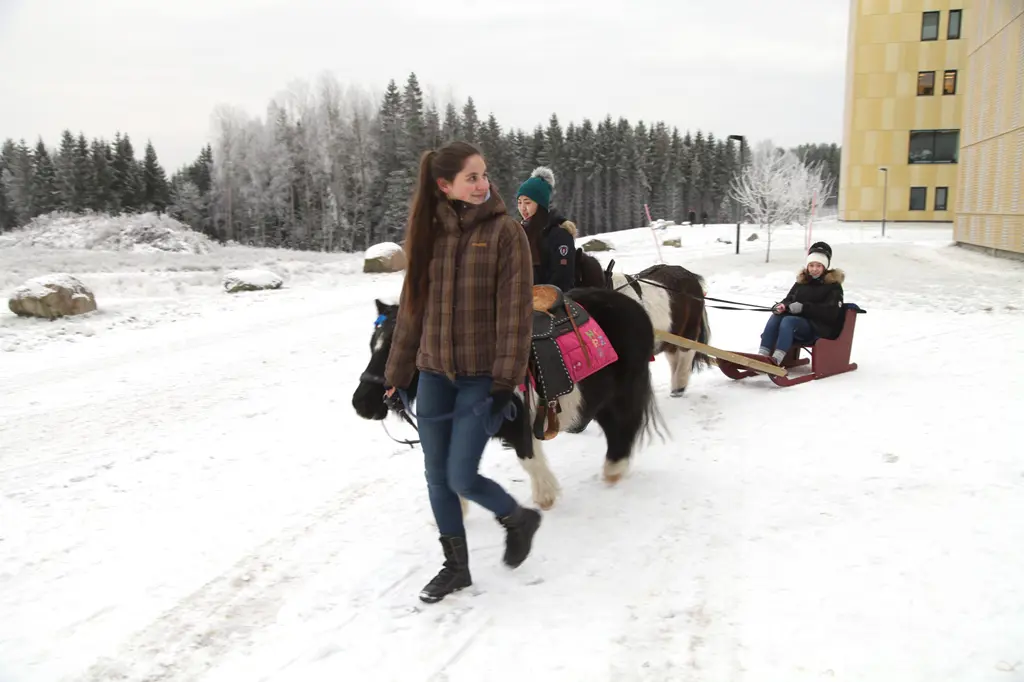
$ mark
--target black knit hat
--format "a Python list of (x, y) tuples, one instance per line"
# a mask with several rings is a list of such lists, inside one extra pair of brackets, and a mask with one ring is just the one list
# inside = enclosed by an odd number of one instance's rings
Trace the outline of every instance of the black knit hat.
[(815, 262), (821, 263), (827, 270), (830, 266), (830, 262), (832, 257), (832, 248), (824, 241), (812, 244), (808, 251), (806, 265)]

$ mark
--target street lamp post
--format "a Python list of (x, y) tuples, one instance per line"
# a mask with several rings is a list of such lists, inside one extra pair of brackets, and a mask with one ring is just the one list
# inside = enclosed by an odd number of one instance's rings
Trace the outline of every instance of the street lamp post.
[(879, 170), (884, 173), (883, 201), (882, 218), (882, 237), (885, 237), (886, 220), (887, 214), (887, 195), (888, 173), (888, 167), (880, 167)]
[[(737, 221), (736, 228), (736, 240), (735, 253), (738, 255), (740, 251), (740, 230), (742, 213), (738, 200), (734, 199), (736, 206)], [(727, 140), (736, 140), (739, 144), (739, 172), (741, 177), (743, 170), (743, 153), (745, 136), (739, 135), (729, 135)]]

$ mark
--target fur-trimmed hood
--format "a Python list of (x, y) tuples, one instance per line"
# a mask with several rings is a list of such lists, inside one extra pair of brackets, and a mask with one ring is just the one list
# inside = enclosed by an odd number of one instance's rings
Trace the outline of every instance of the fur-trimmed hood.
[(559, 224), (559, 226), (569, 232), (574, 239), (577, 237), (577, 227), (575, 223), (571, 221), (566, 219)]
[[(821, 281), (825, 284), (843, 284), (845, 280), (845, 274), (843, 270), (837, 268), (828, 270), (824, 274)], [(805, 269), (798, 273), (795, 281), (799, 284), (810, 284), (813, 280)]]

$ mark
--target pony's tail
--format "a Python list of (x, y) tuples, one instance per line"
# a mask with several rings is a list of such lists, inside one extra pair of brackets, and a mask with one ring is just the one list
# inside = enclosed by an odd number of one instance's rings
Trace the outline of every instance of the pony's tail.
[(664, 444), (666, 437), (666, 433), (671, 438), (671, 433), (659, 409), (656, 401), (654, 388), (650, 379), (650, 372), (648, 368), (648, 378), (647, 382), (648, 386), (647, 395), (642, 414), (641, 429), (642, 438), (641, 444), (655, 435), (656, 434)]
[[(707, 312), (707, 308), (706, 303), (702, 301), (702, 307), (701, 322), (696, 341), (706, 345), (710, 345), (711, 333)], [(691, 368), (692, 371), (699, 372), (703, 369), (711, 367), (716, 364), (714, 358), (703, 353), (699, 352), (695, 352), (692, 359)]]

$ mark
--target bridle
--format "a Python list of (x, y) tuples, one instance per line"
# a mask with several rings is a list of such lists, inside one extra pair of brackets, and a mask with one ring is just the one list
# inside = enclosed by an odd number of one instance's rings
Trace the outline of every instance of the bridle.
[[(386, 379), (381, 375), (371, 373), (364, 371), (360, 376), (360, 382), (372, 383), (383, 387), (387, 385)], [(388, 437), (395, 442), (413, 448), (420, 443), (420, 440), (399, 439), (392, 436), (387, 428), (385, 420), (380, 421)], [(418, 433), (418, 429), (416, 425), (403, 408), (397, 411), (402, 418), (407, 423)]]

